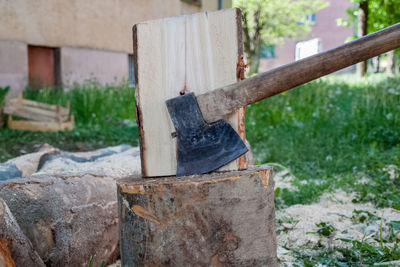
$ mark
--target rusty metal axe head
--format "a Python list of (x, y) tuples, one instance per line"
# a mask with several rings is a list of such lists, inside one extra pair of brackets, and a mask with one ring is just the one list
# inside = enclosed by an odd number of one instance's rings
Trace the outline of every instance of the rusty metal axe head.
[(203, 118), (195, 97), (194, 93), (189, 93), (178, 97), (170, 99), (166, 101), (167, 107), (172, 121), (176, 130), (177, 144), (177, 176), (181, 176), (207, 173), (217, 169), (234, 160), (248, 151), (248, 149), (234, 129), (226, 122), (222, 120), (212, 123), (206, 123)]

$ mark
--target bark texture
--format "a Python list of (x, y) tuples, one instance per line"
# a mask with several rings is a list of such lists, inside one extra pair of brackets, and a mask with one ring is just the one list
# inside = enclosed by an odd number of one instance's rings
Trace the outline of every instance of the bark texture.
[[(358, 22), (358, 36), (359, 38), (364, 36), (367, 35), (368, 17), (368, 0), (364, 0), (359, 3)], [(356, 69), (357, 77), (362, 78), (366, 75), (368, 63), (367, 61), (364, 61), (357, 64)]]
[(133, 178), (121, 180), (118, 184), (118, 201), (120, 225), (120, 238), (122, 266), (273, 266), (277, 266), (274, 207), (274, 195), (272, 175), (272, 170), (268, 168), (254, 168), (246, 171), (233, 171), (197, 176), (189, 176), (181, 178), (171, 177), (152, 179)]
[[(21, 173), (29, 173), (32, 169), (40, 172), (23, 178), (11, 178), (0, 182), (0, 195), (6, 203), (24, 235), (29, 239), (33, 247), (46, 266), (89, 266), (90, 257), (94, 256), (94, 266), (100, 266), (101, 262), (113, 263), (119, 255), (118, 224), (116, 182), (120, 178), (140, 172), (140, 158), (138, 148), (132, 148), (128, 147), (118, 147), (83, 153), (70, 153), (57, 150), (40, 155), (35, 153), (11, 160)], [(18, 266), (44, 266), (39, 264), (18, 264), (13, 248), (10, 244), (11, 254)], [(5, 229), (4, 225), (0, 221), (0, 230)], [(8, 234), (9, 227), (3, 232)]]
[(386, 71), (387, 75), (393, 76), (392, 75), (396, 74), (396, 60), (395, 51), (393, 50), (388, 52), (388, 65)]
[(115, 179), (107, 177), (96, 177), (89, 174), (83, 174), (79, 176), (57, 176), (39, 175), (35, 177), (9, 180), (0, 184), (0, 194), (7, 203), (25, 235), (29, 238), (33, 246), (47, 266), (88, 266), (91, 255), (96, 255), (95, 264), (99, 266), (103, 260), (110, 264), (118, 257), (118, 224)]
[(3, 199), (0, 198), (0, 266), (33, 266), (38, 267), (45, 266), (43, 262), (39, 256), (33, 248), (31, 243), (22, 231), (18, 224), (16, 220), (9, 209)]

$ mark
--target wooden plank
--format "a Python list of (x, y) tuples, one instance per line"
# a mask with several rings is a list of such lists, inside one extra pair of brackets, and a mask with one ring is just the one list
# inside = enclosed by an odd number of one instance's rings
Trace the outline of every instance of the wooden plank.
[(120, 231), (121, 262), (123, 266), (172, 266), (277, 266), (274, 197), (274, 187), (272, 169), (267, 167), (258, 167), (242, 171), (234, 171), (176, 178), (168, 177), (153, 179), (137, 177), (131, 177), (117, 182)]
[(5, 113), (21, 117), (22, 118), (37, 121), (57, 121), (58, 116), (56, 112), (52, 111), (25, 106), (24, 105), (20, 106), (13, 106), (7, 105), (5, 108)]
[[(136, 105), (141, 147), (142, 171), (144, 176), (164, 176), (176, 174), (176, 139), (171, 137), (171, 133), (175, 131), (165, 104), (165, 100), (178, 96), (182, 90), (192, 92), (198, 95), (214, 89), (237, 81), (236, 67), (239, 57), (243, 55), (241, 36), (241, 14), (238, 8), (215, 12), (208, 12), (141, 23), (134, 26), (134, 51), (136, 78)], [(243, 117), (236, 113), (223, 117), (238, 131), (244, 133)], [(222, 168), (226, 170), (236, 170), (240, 167), (237, 160)]]
[(13, 120), (11, 115), (9, 115), (7, 124), (9, 128), (19, 130), (39, 131), (46, 132), (54, 132), (68, 130), (73, 130), (74, 126), (74, 115), (71, 115), (70, 121), (66, 122), (43, 122), (35, 121)]
[(197, 101), (204, 118), (210, 122), (216, 121), (244, 106), (251, 104), (293, 88), (297, 86), (352, 65), (358, 63), (400, 47), (400, 22), (390, 27), (321, 53), (274, 69), (250, 78), (242, 82), (222, 87), (212, 92), (208, 92), (197, 97)]
[(27, 119), (37, 121), (53, 121), (64, 122), (68, 120), (69, 113), (70, 109), (68, 101), (66, 108), (56, 105), (51, 105), (29, 100), (22, 99), (22, 93), (17, 98), (8, 100), (4, 111), (5, 113), (21, 117)]

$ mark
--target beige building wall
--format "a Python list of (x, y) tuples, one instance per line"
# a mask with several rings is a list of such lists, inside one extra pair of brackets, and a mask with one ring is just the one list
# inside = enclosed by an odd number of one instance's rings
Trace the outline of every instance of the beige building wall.
[(110, 51), (82, 48), (66, 47), (62, 47), (60, 52), (61, 60), (61, 77), (63, 84), (67, 86), (76, 83), (82, 83), (86, 80), (93, 78), (102, 84), (117, 84), (128, 77), (128, 58), (126, 54), (127, 53)]
[[(189, 4), (179, 0), (4, 0), (0, 1), (0, 86), (10, 85), (14, 95), (25, 88), (28, 82), (28, 45), (60, 48), (61, 62), (61, 80), (64, 85), (70, 85), (75, 82), (79, 83), (90, 78), (96, 78), (102, 83), (111, 83), (115, 81), (128, 78), (128, 55), (132, 53), (132, 26), (137, 23), (155, 19), (218, 9), (218, 0), (202, 0), (202, 6)], [(224, 7), (231, 7), (231, 0), (223, 0)]]
[(22, 41), (34, 45), (50, 46), (54, 47), (69, 46), (86, 47), (131, 53), (132, 49), (131, 30), (135, 23), (161, 18), (197, 12), (204, 10), (218, 10), (218, 0), (202, 0), (202, 7), (185, 3), (180, 0), (13, 0), (11, 1), (0, 1), (0, 39), (15, 40)]
[(315, 24), (312, 28), (311, 32), (303, 39), (285, 41), (284, 45), (276, 45), (275, 52), (275, 58), (269, 59), (261, 59), (259, 71), (262, 72), (295, 61), (295, 57), (296, 43), (304, 41), (319, 38), (322, 43), (322, 51), (325, 51), (340, 45), (344, 43), (348, 37), (353, 36), (353, 29), (349, 27), (338, 27), (335, 19), (347, 17), (346, 10), (354, 5), (347, 0), (326, 0), (330, 5), (316, 13), (316, 19)]
[(28, 82), (28, 70), (27, 47), (26, 43), (16, 41), (0, 40), (0, 87), (11, 86), (12, 95), (9, 96), (16, 96), (18, 92), (25, 88)]

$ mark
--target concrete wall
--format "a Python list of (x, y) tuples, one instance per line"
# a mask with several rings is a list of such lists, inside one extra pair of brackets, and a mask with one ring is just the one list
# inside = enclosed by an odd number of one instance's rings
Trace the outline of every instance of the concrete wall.
[(65, 47), (61, 47), (61, 76), (63, 85), (67, 86), (76, 83), (81, 83), (90, 78), (96, 78), (101, 84), (110, 84), (119, 82), (123, 79), (128, 79), (128, 54), (121, 52), (116, 52), (83, 48)]
[(8, 97), (15, 96), (24, 89), (28, 81), (28, 56), (27, 47), (26, 43), (15, 41), (0, 40), (0, 87), (10, 86), (11, 90)]
[[(10, 85), (14, 96), (28, 85), (28, 54), (27, 45), (60, 48), (60, 63), (61, 81), (63, 85), (71, 85), (76, 82), (80, 83), (87, 79), (95, 78), (103, 84), (128, 79), (128, 54), (132, 54), (132, 26), (137, 23), (149, 20), (198, 12), (206, 10), (216, 10), (218, 6), (218, 0), (202, 0), (202, 6), (188, 4), (180, 0), (0, 0), (0, 86)], [(224, 8), (232, 7), (232, 0), (224, 0)]]
[[(56, 47), (69, 46), (86, 47), (132, 53), (132, 36), (131, 32), (132, 26), (136, 23), (159, 18), (174, 16), (201, 11), (201, 7), (186, 4), (178, 0), (51, 0), (1, 0), (0, 5), (0, 39), (17, 40), (36, 45)], [(203, 0), (204, 10), (217, 10), (217, 0)]]
[(305, 38), (297, 40), (289, 40), (285, 42), (283, 46), (277, 45), (275, 49), (275, 53), (276, 57), (273, 59), (262, 59), (260, 63), (260, 67), (259, 71), (262, 72), (273, 68), (282, 65), (295, 61), (295, 48), (297, 42), (308, 40), (315, 38), (320, 38), (322, 42), (322, 51), (330, 49), (344, 43), (347, 38), (353, 35), (353, 28), (340, 27), (336, 25), (336, 18), (347, 17), (345, 10), (353, 5), (347, 0), (325, 0), (331, 3), (327, 8), (323, 9), (316, 13), (316, 21), (310, 34)]

